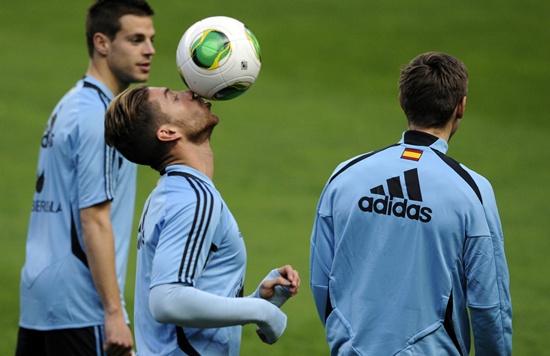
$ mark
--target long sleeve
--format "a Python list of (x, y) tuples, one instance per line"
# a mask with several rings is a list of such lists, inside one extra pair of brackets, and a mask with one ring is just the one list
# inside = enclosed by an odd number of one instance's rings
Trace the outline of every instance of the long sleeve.
[(511, 354), (512, 346), (512, 308), (510, 292), (510, 280), (509, 273), (504, 246), (504, 238), (499, 215), (494, 195), (492, 189), (486, 203), (486, 215), (488, 224), (490, 229), (493, 242), (496, 270), (498, 281), (500, 304), (500, 309), (505, 335), (505, 341), (507, 354)]
[(503, 325), (503, 319), (501, 315), (499, 297), (496, 274), (495, 261), (493, 250), (493, 244), (490, 236), (473, 236), (466, 239), (464, 259), (466, 276), (468, 306), (470, 311), (476, 355), (507, 355), (506, 350), (505, 336), (506, 334)]
[(180, 284), (163, 284), (152, 288), (150, 293), (149, 306), (152, 315), (158, 322), (175, 324), (184, 327), (207, 328), (221, 327), (254, 323), (258, 325), (263, 334), (267, 337), (268, 343), (273, 343), (281, 336), (286, 327), (287, 318), (285, 314), (268, 301), (258, 298), (231, 298), (218, 296), (198, 289)]
[[(469, 303), (474, 333), (474, 341), (477, 355), (511, 355), (512, 351), (512, 308), (510, 292), (510, 280), (504, 245), (504, 237), (494, 192), (489, 181), (475, 172), (468, 170), (475, 179), (479, 187), (483, 204), (484, 214), (484, 223), (488, 226), (489, 232), (490, 248), (486, 251), (491, 254), (493, 277), (496, 281), (494, 307), (489, 310), (476, 308)], [(476, 330), (486, 330), (486, 333), (476, 334)]]
[(332, 262), (334, 254), (333, 247), (334, 238), (332, 220), (332, 216), (325, 216), (318, 212), (314, 224), (311, 239), (310, 264), (310, 271), (311, 275), (310, 284), (317, 310), (322, 322), (325, 323), (326, 319), (332, 308), (329, 292), (329, 279)]

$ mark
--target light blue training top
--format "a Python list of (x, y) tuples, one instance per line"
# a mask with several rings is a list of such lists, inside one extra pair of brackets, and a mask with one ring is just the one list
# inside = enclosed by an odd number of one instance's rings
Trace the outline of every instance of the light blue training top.
[(234, 218), (211, 180), (204, 174), (190, 167), (181, 165), (170, 165), (164, 171), (157, 185), (146, 201), (138, 229), (138, 250), (135, 301), (135, 333), (138, 355), (239, 355), (242, 326), (203, 329), (193, 328), (184, 328), (171, 324), (156, 322), (149, 309), (149, 295), (151, 288), (160, 285), (177, 283), (188, 286), (223, 297), (237, 297), (242, 296), (246, 265), (246, 253), (244, 241)]
[(511, 307), (508, 270), (504, 252), (503, 236), (493, 191), (487, 180), (445, 155), (448, 144), (443, 140), (419, 131), (406, 131), (400, 143), (356, 157), (339, 165), (325, 186), (319, 202), (311, 240), (311, 285), (318, 312), (326, 328), (326, 336), (333, 355), (468, 355), (470, 348), (469, 308), (477, 355), (509, 355), (511, 351)]
[(125, 159), (115, 150), (104, 143), (104, 116), (106, 108), (113, 96), (105, 85), (91, 76), (85, 76), (61, 100), (54, 109), (41, 139), (36, 184), (27, 236), (25, 263), (21, 273), (20, 296), (20, 326), (31, 329), (46, 330), (100, 325), (104, 323), (103, 308), (89, 269), (81, 228), (80, 209), (87, 208), (106, 201), (112, 201), (111, 214), (115, 243), (117, 280), (122, 294), (126, 274), (127, 258), (133, 218), (136, 183), (136, 166)]

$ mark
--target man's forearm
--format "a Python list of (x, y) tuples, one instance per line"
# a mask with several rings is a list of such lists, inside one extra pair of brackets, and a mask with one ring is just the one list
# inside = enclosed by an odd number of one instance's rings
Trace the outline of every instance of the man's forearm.
[(179, 284), (165, 284), (152, 288), (150, 295), (150, 311), (157, 321), (165, 323), (170, 323), (188, 327), (204, 328), (221, 327), (251, 323), (259, 324), (273, 318), (273, 314), (279, 314), (278, 308), (265, 300), (258, 298), (231, 298), (218, 296), (190, 287)]
[(110, 217), (110, 203), (104, 203), (92, 207), (81, 210), (81, 217), (84, 243), (86, 248), (86, 252), (88, 263), (94, 283), (100, 297), (106, 315), (114, 315), (118, 314), (122, 315), (122, 309), (120, 299), (120, 293), (116, 276), (115, 265), (114, 241)]
[(120, 299), (120, 293), (116, 276), (115, 261), (114, 241), (110, 217), (110, 201), (84, 209), (80, 213), (85, 247), (89, 266), (96, 289), (103, 305), (104, 313), (105, 336), (104, 341), (107, 354), (114, 352), (129, 352), (133, 344), (131, 332), (124, 317)]
[(282, 312), (276, 306), (261, 298), (238, 298), (222, 297), (187, 286), (180, 284), (164, 284), (152, 287), (149, 297), (149, 307), (152, 315), (158, 322), (174, 324), (185, 327), (204, 328), (213, 328), (254, 323), (258, 325), (257, 333), (264, 342), (272, 344), (281, 336), (285, 329), (287, 320), (286, 315)]

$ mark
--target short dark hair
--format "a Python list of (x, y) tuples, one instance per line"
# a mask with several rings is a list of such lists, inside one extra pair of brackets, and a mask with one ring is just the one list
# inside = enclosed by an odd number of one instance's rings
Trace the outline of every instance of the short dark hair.
[(137, 164), (148, 165), (155, 169), (160, 170), (160, 166), (167, 156), (170, 149), (175, 143), (171, 142), (161, 142), (156, 135), (156, 131), (161, 124), (168, 121), (165, 114), (160, 111), (160, 105), (150, 102), (148, 87), (140, 86), (126, 90), (113, 99), (105, 114), (105, 139), (107, 144), (117, 149), (126, 159)]
[(145, 0), (97, 0), (88, 10), (86, 21), (86, 36), (88, 53), (90, 58), (92, 57), (94, 48), (93, 39), (94, 34), (99, 32), (104, 34), (112, 40), (115, 38), (116, 34), (121, 28), (119, 19), (125, 15), (148, 16), (154, 16), (154, 11)]
[(467, 94), (468, 74), (465, 65), (458, 59), (448, 54), (437, 52), (427, 52), (417, 56), (401, 71), (399, 85), (399, 96), (400, 104), (407, 117), (409, 122), (424, 128), (443, 127), (451, 117), (456, 107)]

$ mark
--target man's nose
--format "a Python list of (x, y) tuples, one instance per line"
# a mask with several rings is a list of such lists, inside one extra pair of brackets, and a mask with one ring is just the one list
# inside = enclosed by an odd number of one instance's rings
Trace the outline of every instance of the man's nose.
[(145, 55), (149, 56), (153, 56), (156, 52), (155, 48), (154, 47), (153, 43), (151, 40), (147, 40), (145, 44), (144, 53)]

